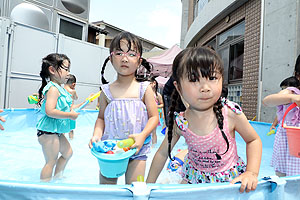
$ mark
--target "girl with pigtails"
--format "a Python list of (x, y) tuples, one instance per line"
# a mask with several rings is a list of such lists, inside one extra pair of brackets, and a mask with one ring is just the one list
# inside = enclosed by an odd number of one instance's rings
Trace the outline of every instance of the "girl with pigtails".
[[(261, 140), (238, 105), (221, 97), (224, 68), (221, 60), (212, 49), (201, 47), (194, 47), (185, 49), (177, 55), (173, 63), (172, 75), (174, 79), (174, 85), (176, 89), (173, 93), (171, 99), (171, 104), (169, 110), (169, 123), (168, 132), (161, 145), (155, 155), (147, 179), (147, 183), (154, 183), (157, 179), (168, 157), (172, 160), (171, 151), (181, 136), (184, 137), (188, 147), (188, 152), (185, 157), (182, 169), (182, 183), (196, 184), (203, 183), (226, 182), (234, 183), (241, 182), (240, 192), (246, 191), (255, 190), (258, 182), (257, 178), (261, 161), (262, 145)], [(247, 164), (238, 156), (235, 138), (235, 132), (239, 133), (246, 143), (247, 160)], [(186, 111), (180, 113), (174, 112), (180, 97), (188, 104)]]
[[(40, 177), (41, 181), (50, 181), (53, 175), (56, 177), (60, 177), (73, 152), (70, 144), (63, 134), (69, 132), (75, 128), (75, 120), (79, 114), (72, 109), (72, 102), (73, 102), (71, 94), (66, 91), (61, 85), (66, 83), (69, 77), (70, 67), (70, 60), (66, 55), (54, 53), (46, 56), (42, 61), (40, 76), (42, 79), (42, 85), (38, 91), (39, 97), (38, 105), (41, 106), (41, 110), (42, 116), (36, 125), (38, 140), (41, 145), (46, 162), (41, 172)], [(55, 168), (54, 175), (53, 172), (54, 166)]]
[[(137, 79), (138, 69), (142, 65), (150, 72), (151, 68), (148, 62), (142, 58), (142, 47), (141, 42), (138, 37), (128, 32), (120, 32), (112, 41), (110, 47), (110, 54), (104, 63), (101, 72), (103, 85), (101, 86), (102, 90), (100, 97), (100, 104), (98, 117), (95, 124), (93, 135), (89, 143), (91, 149), (93, 144), (101, 140), (108, 140), (133, 138), (135, 142), (131, 147), (137, 149), (137, 153), (130, 158), (127, 170), (125, 174), (125, 181), (127, 185), (137, 180), (137, 176), (145, 174), (147, 155), (150, 151), (151, 145), (151, 131), (156, 128), (159, 121), (157, 107), (154, 97), (153, 99), (154, 94), (149, 82), (141, 81)], [(117, 73), (117, 79), (112, 83), (108, 84), (103, 75), (109, 59)], [(117, 184), (117, 178), (108, 178), (102, 175), (100, 170), (100, 184)]]

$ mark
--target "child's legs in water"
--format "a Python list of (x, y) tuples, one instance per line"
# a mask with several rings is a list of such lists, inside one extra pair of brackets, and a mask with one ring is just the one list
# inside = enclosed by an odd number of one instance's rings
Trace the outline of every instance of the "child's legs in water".
[(156, 130), (157, 126), (154, 130), (153, 128), (152, 135), (152, 145), (155, 145), (157, 142), (157, 137)]
[(41, 144), (44, 156), (46, 162), (42, 170), (40, 175), (40, 179), (44, 181), (50, 181), (52, 176), (54, 166), (55, 166), (57, 159), (59, 151), (59, 138), (57, 134), (44, 134), (38, 137), (39, 144), (40, 143)]
[(103, 176), (99, 170), (99, 176), (100, 184), (107, 184), (116, 185), (117, 183), (118, 178), (108, 178)]
[(64, 135), (65, 134), (61, 134), (61, 136), (59, 138), (59, 151), (61, 154), (61, 155), (57, 161), (55, 171), (54, 176), (59, 175), (60, 172), (63, 172), (67, 163), (71, 157), (73, 153), (71, 146), (67, 139)]
[(134, 159), (129, 162), (128, 167), (126, 172), (125, 177), (126, 184), (130, 184), (137, 181), (137, 177), (140, 175), (144, 177), (145, 176), (146, 160), (142, 160)]
[(287, 175), (284, 173), (280, 173), (282, 172), (275, 171), (275, 174), (279, 177), (285, 177)]
[(74, 131), (72, 129), (69, 133), (69, 138), (72, 139), (74, 138)]

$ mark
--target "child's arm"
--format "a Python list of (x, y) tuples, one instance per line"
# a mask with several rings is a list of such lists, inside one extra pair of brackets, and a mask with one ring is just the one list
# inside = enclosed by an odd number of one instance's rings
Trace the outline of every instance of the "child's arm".
[(75, 89), (70, 88), (70, 86), (66, 85), (63, 87), (72, 95), (72, 99), (75, 100), (79, 99), (78, 98), (77, 94)]
[[(5, 118), (0, 116), (0, 121), (5, 122), (6, 121)], [(3, 127), (0, 123), (0, 129), (3, 130), (5, 129)], [(3, 112), (2, 108), (1, 110), (0, 108), (0, 113)]]
[[(152, 89), (150, 85), (149, 85), (145, 91), (144, 100), (146, 107), (148, 115), (148, 121), (145, 127), (142, 131), (143, 132), (139, 133), (130, 135), (128, 136), (132, 138), (136, 141), (135, 142), (131, 147), (132, 148), (137, 148), (137, 154), (142, 147), (146, 138), (147, 138), (152, 131), (154, 129), (155, 129), (158, 124), (159, 119), (158, 114), (157, 105), (154, 98), (153, 99), (154, 94)], [(101, 107), (103, 105), (100, 105), (100, 109)]]
[(157, 97), (159, 102), (159, 105), (156, 106), (159, 108), (163, 108), (164, 105), (163, 100), (161, 94), (158, 93)]
[[(84, 102), (78, 104), (74, 104), (74, 102), (73, 100), (72, 109), (80, 108), (79, 107), (85, 103), (86, 103), (86, 99)], [(89, 95), (88, 98), (94, 95), (94, 93), (93, 93)], [(85, 107), (84, 105), (83, 109)], [(88, 104), (87, 103), (87, 105), (88, 105)]]
[(236, 131), (239, 133), (246, 143), (247, 166), (246, 171), (231, 182), (232, 184), (241, 181), (241, 185), (240, 192), (244, 192), (245, 188), (247, 193), (251, 190), (255, 190), (258, 182), (257, 175), (258, 177), (261, 160), (262, 152), (262, 143), (260, 138), (252, 126), (251, 126), (246, 117), (243, 113), (239, 115), (235, 114), (233, 111), (229, 110), (229, 128), (232, 132)]
[(287, 104), (295, 102), (299, 107), (300, 105), (300, 95), (295, 94), (291, 91), (287, 89), (285, 89), (276, 94), (272, 94), (267, 96), (263, 99), (263, 104), (270, 107), (275, 106)]
[(270, 132), (272, 129), (276, 129), (276, 127), (278, 123), (277, 115), (276, 115), (274, 120), (270, 128)]
[[(167, 132), (163, 141), (156, 153), (152, 161), (151, 165), (147, 178), (146, 182), (149, 183), (155, 183), (164, 166), (166, 161), (168, 157), (168, 137)], [(180, 137), (181, 136), (177, 134), (173, 134), (171, 145), (171, 152), (173, 148), (178, 141)], [(178, 128), (176, 127), (176, 125), (175, 125), (173, 130)]]
[(74, 88), (74, 91), (72, 95), (73, 100), (77, 100), (78, 98), (78, 96), (76, 90)]
[(60, 95), (60, 94), (57, 88), (53, 86), (48, 90), (48, 91), (45, 96), (46, 100), (47, 99), (45, 107), (45, 109), (47, 116), (54, 118), (61, 119), (70, 119), (74, 120), (78, 117), (79, 113), (77, 113), (73, 110), (72, 110), (69, 112), (64, 112), (56, 109), (57, 100)]
[(100, 97), (100, 107), (98, 117), (95, 123), (93, 135), (89, 143), (89, 147), (92, 148), (93, 146), (94, 141), (95, 143), (99, 141), (101, 138), (102, 137), (105, 126), (104, 119), (104, 112), (107, 105), (108, 104), (106, 100), (105, 95), (103, 92), (101, 92)]

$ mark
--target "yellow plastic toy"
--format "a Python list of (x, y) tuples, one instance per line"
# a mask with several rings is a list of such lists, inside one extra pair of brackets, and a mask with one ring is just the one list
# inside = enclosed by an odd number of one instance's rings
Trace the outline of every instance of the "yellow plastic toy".
[(93, 101), (100, 96), (101, 91), (98, 92), (92, 96), (88, 98), (87, 97), (85, 103), (80, 106), (77, 110), (81, 110), (83, 108), (88, 104)]
[(144, 176), (140, 175), (138, 175), (137, 178), (137, 182), (144, 182)]
[(267, 133), (267, 136), (269, 136), (273, 134), (275, 134), (275, 129), (273, 129)]
[(37, 95), (32, 95), (28, 96), (28, 103), (31, 104), (37, 104), (38, 103), (38, 99)]
[(124, 148), (132, 146), (135, 142), (134, 139), (130, 138), (122, 140), (121, 140), (117, 142), (117, 146), (120, 148)]

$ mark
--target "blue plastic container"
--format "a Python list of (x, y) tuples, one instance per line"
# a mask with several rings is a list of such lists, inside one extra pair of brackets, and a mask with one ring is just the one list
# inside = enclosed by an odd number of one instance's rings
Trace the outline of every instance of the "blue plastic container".
[(98, 160), (99, 165), (100, 169), (102, 175), (108, 178), (117, 178), (121, 176), (126, 172), (129, 160), (129, 159), (132, 155), (136, 153), (136, 149), (131, 149), (128, 151), (123, 153), (111, 154), (102, 153), (98, 152), (93, 148), (92, 147), (91, 152)]

